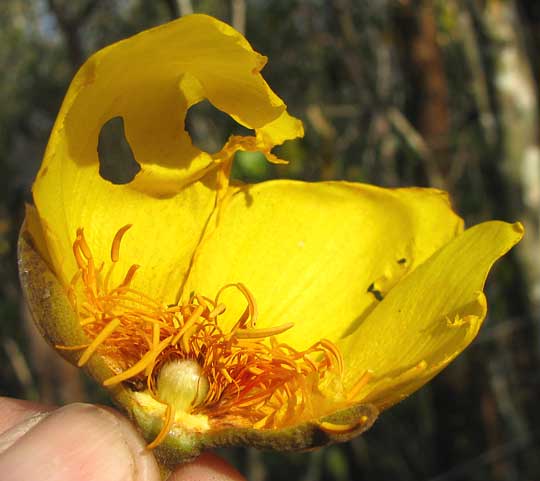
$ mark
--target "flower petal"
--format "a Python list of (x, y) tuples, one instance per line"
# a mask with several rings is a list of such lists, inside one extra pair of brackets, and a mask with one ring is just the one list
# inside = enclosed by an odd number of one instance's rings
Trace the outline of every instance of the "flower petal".
[[(368, 185), (334, 182), (313, 184), (293, 181), (272, 181), (240, 188), (224, 205), (217, 228), (201, 245), (185, 290), (186, 295), (192, 290), (211, 297), (225, 284), (241, 282), (252, 292), (259, 308), (259, 327), (276, 326), (291, 322), (296, 326), (278, 337), (291, 344), (297, 349), (304, 349), (324, 337), (334, 340), (354, 329), (368, 312), (379, 303), (378, 296), (388, 291), (402, 277), (461, 231), (462, 221), (452, 212), (445, 194), (434, 189), (384, 189)], [(240, 312), (244, 306), (231, 307), (232, 295), (226, 301), (229, 311)]]
[(134, 263), (142, 266), (132, 285), (150, 296), (161, 297), (173, 302), (186, 274), (192, 255), (215, 204), (215, 189), (209, 176), (206, 183), (197, 182), (172, 197), (163, 199), (147, 195), (126, 185), (113, 185), (102, 179), (92, 165), (79, 166), (70, 160), (69, 155), (59, 148), (56, 152), (56, 159), (48, 164), (48, 169), (42, 171), (34, 186), (34, 196), (42, 229), (55, 272), (66, 286), (76, 271), (75, 259), (71, 253), (77, 229), (83, 228), (97, 266), (102, 262), (110, 263), (111, 244), (116, 233), (120, 228), (128, 224), (134, 225), (125, 235), (120, 250), (120, 260), (115, 273), (118, 281)]
[[(107, 260), (111, 242), (117, 230), (127, 224), (134, 224), (123, 245), (125, 266), (135, 262), (145, 268), (145, 285), (148, 295), (169, 295), (178, 288), (186, 273), (192, 254), (215, 204), (217, 187), (214, 172), (208, 173), (224, 155), (215, 158), (195, 147), (183, 126), (188, 107), (206, 98), (247, 127), (255, 129), (260, 148), (269, 153), (274, 145), (301, 134), (300, 122), (286, 115), (284, 103), (274, 94), (259, 73), (266, 59), (252, 50), (247, 41), (232, 28), (208, 16), (192, 15), (147, 31), (99, 51), (84, 64), (73, 80), (55, 124), (43, 163), (33, 188), (34, 198), (54, 264), (64, 282), (68, 282), (75, 271), (74, 262), (69, 256), (76, 229), (82, 226), (97, 260)], [(140, 170), (131, 182), (116, 186), (100, 176), (97, 148), (99, 135), (104, 124), (117, 116), (123, 119), (126, 138)]]
[(488, 273), (493, 263), (521, 239), (523, 232), (522, 225), (493, 221), (470, 228), (436, 253), (396, 286), (374, 310), (352, 335), (338, 343), (343, 353), (346, 367), (345, 383), (352, 387), (362, 372), (372, 369), (374, 380), (367, 384), (357, 397), (364, 402), (372, 402), (380, 408), (385, 408), (419, 388), (458, 355), (475, 337), (488, 310), (482, 290)]

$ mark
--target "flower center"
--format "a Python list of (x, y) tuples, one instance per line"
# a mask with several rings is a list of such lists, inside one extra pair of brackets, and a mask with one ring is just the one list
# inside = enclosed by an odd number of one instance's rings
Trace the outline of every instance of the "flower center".
[[(122, 238), (131, 226), (127, 225), (119, 230), (112, 243), (110, 265), (96, 264), (81, 228), (72, 247), (79, 270), (71, 282), (69, 296), (84, 331), (90, 340), (89, 344), (63, 348), (83, 350), (78, 363), (82, 367), (97, 350), (115, 374), (103, 382), (106, 387), (123, 382), (138, 391), (146, 389), (154, 399), (168, 406), (166, 417), (167, 431), (174, 420), (174, 412), (205, 414), (214, 426), (229, 424), (266, 429), (287, 426), (311, 416), (321, 398), (320, 386), (322, 381), (340, 382), (342, 370), (342, 357), (336, 346), (327, 340), (321, 340), (305, 351), (298, 351), (275, 337), (293, 327), (292, 322), (269, 328), (256, 329), (257, 309), (255, 299), (242, 283), (225, 285), (213, 299), (192, 293), (187, 302), (166, 305), (131, 287), (139, 266), (132, 265), (119, 283), (113, 283), (113, 272), (118, 262)], [(246, 299), (246, 309), (230, 329), (225, 330), (218, 320), (227, 308), (219, 299), (225, 289), (235, 289)]]
[(157, 396), (160, 401), (171, 405), (177, 410), (188, 412), (203, 403), (209, 391), (209, 383), (208, 378), (203, 374), (201, 366), (194, 360), (188, 359), (170, 361), (160, 369), (157, 379)]

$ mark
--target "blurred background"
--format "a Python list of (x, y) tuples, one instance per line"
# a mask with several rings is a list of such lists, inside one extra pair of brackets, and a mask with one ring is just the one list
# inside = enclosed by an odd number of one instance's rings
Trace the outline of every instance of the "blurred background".
[[(524, 241), (497, 265), (488, 282), (489, 317), (478, 338), (464, 354), (429, 385), (383, 415), (369, 432), (351, 442), (306, 454), (279, 455), (248, 449), (229, 449), (223, 452), (251, 481), (278, 479), (318, 480), (540, 480), (540, 336), (540, 157), (539, 142), (540, 2), (531, 0), (268, 0), (0, 0), (0, 394), (61, 404), (81, 400), (108, 403), (106, 394), (63, 361), (37, 335), (25, 309), (17, 278), (16, 241), (23, 211), (54, 120), (73, 73), (92, 52), (112, 42), (193, 11), (211, 14), (243, 31), (256, 50), (270, 57), (263, 73), (274, 90), (285, 100), (291, 113), (305, 121), (306, 137), (283, 146), (278, 154), (292, 161), (288, 166), (272, 166), (256, 154), (237, 155), (234, 176), (250, 182), (282, 177), (310, 180), (344, 179), (388, 186), (434, 186), (450, 191), (455, 207), (469, 225), (488, 219), (521, 220), (528, 230)], [(231, 120), (204, 101), (190, 110), (187, 126), (198, 146), (217, 152), (231, 132)]]

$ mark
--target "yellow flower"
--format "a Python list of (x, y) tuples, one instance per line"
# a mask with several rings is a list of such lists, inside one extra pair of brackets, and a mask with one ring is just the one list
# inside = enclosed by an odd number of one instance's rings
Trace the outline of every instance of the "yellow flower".
[[(233, 28), (207, 16), (193, 15), (148, 31), (103, 49), (88, 60), (73, 80), (54, 127), (44, 159), (33, 188), (35, 206), (28, 208), (20, 243), (21, 278), (34, 318), (47, 339), (70, 361), (86, 368), (132, 417), (165, 463), (191, 458), (204, 448), (229, 444), (249, 444), (280, 449), (305, 449), (350, 438), (371, 426), (377, 414), (416, 390), (441, 370), (474, 339), (487, 312), (482, 288), (491, 265), (522, 238), (522, 226), (490, 221), (462, 232), (462, 220), (453, 213), (445, 192), (416, 188), (390, 189), (344, 182), (307, 183), (283, 180), (250, 185), (229, 185), (228, 175), (235, 150), (258, 150), (277, 163), (271, 148), (303, 134), (301, 123), (287, 114), (285, 106), (259, 74), (265, 62)], [(249, 137), (231, 137), (221, 152), (212, 155), (195, 148), (183, 126), (187, 109), (205, 98), (255, 134)], [(115, 184), (101, 176), (97, 146), (102, 126), (115, 117), (123, 118), (127, 140), (140, 170), (131, 181)]]

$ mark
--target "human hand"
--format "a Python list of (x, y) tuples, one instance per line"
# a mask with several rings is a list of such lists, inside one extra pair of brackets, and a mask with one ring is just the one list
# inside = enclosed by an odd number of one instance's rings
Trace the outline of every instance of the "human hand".
[[(128, 420), (112, 409), (88, 404), (72, 404), (58, 409), (30, 402), (0, 397), (0, 478), (5, 481), (161, 481), (158, 465), (151, 451), (145, 449), (145, 442)], [(233, 468), (218, 457), (208, 453), (199, 457), (196, 461), (178, 467), (167, 481), (244, 481), (243, 477)]]

